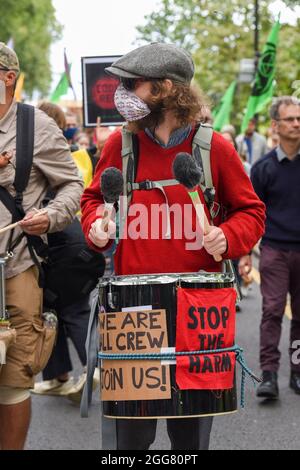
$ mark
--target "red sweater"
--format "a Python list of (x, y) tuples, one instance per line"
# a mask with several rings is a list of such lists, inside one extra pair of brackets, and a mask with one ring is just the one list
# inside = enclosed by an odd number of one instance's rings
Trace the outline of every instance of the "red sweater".
[[(237, 258), (248, 253), (264, 233), (265, 209), (264, 204), (257, 198), (250, 181), (244, 170), (239, 157), (231, 144), (227, 142), (218, 134), (214, 132), (211, 154), (211, 166), (214, 185), (216, 189), (216, 201), (220, 203), (226, 212), (226, 221), (221, 224), (221, 215), (215, 219), (214, 224), (221, 227), (228, 241), (228, 252), (222, 257), (232, 259)], [(220, 271), (220, 267), (204, 249), (188, 250), (186, 244), (192, 241), (185, 238), (178, 239), (174, 238), (175, 229), (173, 216), (171, 218), (172, 236), (170, 240), (164, 239), (162, 233), (159, 239), (124, 239), (119, 242), (115, 257), (115, 272), (119, 275), (162, 273), (196, 272), (202, 269), (209, 271)], [(172, 148), (164, 148), (152, 140), (142, 131), (139, 135), (139, 161), (136, 181), (141, 182), (147, 180), (156, 181), (174, 178), (172, 172), (172, 164), (177, 153), (182, 152), (192, 153), (192, 140), (194, 132), (182, 143)], [(97, 251), (101, 251), (87, 238), (92, 224), (97, 219), (96, 210), (103, 201), (100, 189), (100, 178), (102, 173), (106, 168), (112, 166), (122, 170), (121, 154), (122, 140), (120, 131), (116, 131), (110, 137), (106, 143), (101, 155), (92, 184), (85, 191), (82, 198), (82, 225), (88, 244)], [(148, 209), (148, 216), (143, 220), (141, 229), (147, 231), (147, 224), (151, 234), (151, 208), (153, 204), (164, 204), (165, 200), (161, 191), (156, 189), (148, 191), (134, 191), (132, 203), (141, 204)], [(170, 207), (174, 204), (191, 205), (191, 201), (184, 186), (172, 186), (165, 189)], [(193, 211), (193, 229), (197, 226), (195, 211)], [(199, 190), (200, 197), (204, 204), (203, 193)], [(129, 217), (127, 222), (132, 222), (135, 217)]]

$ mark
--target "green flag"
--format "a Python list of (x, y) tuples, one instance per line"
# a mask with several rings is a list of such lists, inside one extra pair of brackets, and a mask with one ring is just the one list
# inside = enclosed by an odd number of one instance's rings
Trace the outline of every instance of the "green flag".
[(258, 68), (256, 75), (254, 84), (251, 95), (248, 101), (246, 113), (243, 120), (241, 132), (243, 133), (246, 129), (250, 120), (266, 106), (272, 100), (274, 89), (274, 83), (277, 47), (279, 38), (280, 24), (279, 19), (273, 27), (263, 51), (263, 53), (259, 61)]
[(232, 106), (234, 96), (237, 82), (235, 81), (231, 83), (231, 84), (224, 95), (219, 104), (213, 111), (214, 124), (213, 125), (214, 130), (219, 131), (226, 125), (230, 123), (230, 117)]
[(61, 76), (60, 80), (58, 84), (52, 94), (50, 98), (50, 102), (55, 103), (57, 103), (60, 99), (60, 97), (67, 94), (69, 87), (70, 86), (68, 77), (65, 71)]

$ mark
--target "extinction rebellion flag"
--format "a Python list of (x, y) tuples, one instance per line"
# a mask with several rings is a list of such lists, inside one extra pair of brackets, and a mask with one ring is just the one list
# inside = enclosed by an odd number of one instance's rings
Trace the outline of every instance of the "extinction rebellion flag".
[(258, 113), (269, 103), (273, 96), (276, 60), (276, 56), (280, 27), (279, 19), (273, 27), (266, 44), (259, 62), (254, 84), (251, 95), (248, 101), (246, 113), (243, 120), (241, 132), (245, 131), (251, 118), (252, 118)]

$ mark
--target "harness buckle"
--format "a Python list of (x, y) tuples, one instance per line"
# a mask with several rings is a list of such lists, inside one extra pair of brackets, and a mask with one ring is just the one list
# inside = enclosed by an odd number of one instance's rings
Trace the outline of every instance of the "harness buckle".
[(145, 181), (144, 181), (140, 183), (139, 184), (139, 189), (142, 190), (150, 190), (154, 189), (154, 185), (153, 181), (147, 180)]

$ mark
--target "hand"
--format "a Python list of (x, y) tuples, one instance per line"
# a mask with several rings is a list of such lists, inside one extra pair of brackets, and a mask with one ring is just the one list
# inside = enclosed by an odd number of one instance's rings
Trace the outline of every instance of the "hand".
[(210, 255), (215, 256), (219, 255), (220, 256), (226, 252), (227, 250), (227, 240), (222, 229), (221, 228), (212, 226), (209, 232), (209, 233), (204, 236), (204, 247), (205, 249)]
[(100, 248), (104, 248), (108, 243), (111, 238), (113, 238), (116, 232), (116, 223), (111, 220), (109, 221), (108, 226), (108, 230), (106, 231), (102, 230), (101, 226), (102, 220), (102, 218), (99, 218), (92, 224), (88, 237), (92, 242), (95, 245)]
[(8, 152), (2, 152), (4, 153), (0, 154), (0, 168), (4, 168), (5, 167), (9, 164), (10, 160), (12, 157), (12, 153)]
[(95, 131), (96, 135), (97, 144), (98, 150), (100, 150), (101, 151), (106, 141), (111, 134), (112, 133), (108, 126), (107, 127), (101, 126), (101, 118), (99, 117), (97, 117), (97, 126)]
[(50, 220), (48, 214), (44, 212), (44, 213), (39, 214), (36, 212), (29, 212), (21, 222), (20, 220), (20, 226), (26, 234), (33, 235), (39, 236), (47, 232), (49, 230)]
[(252, 277), (251, 279), (250, 273), (252, 269), (252, 259), (251, 255), (247, 255), (241, 258), (240, 258), (238, 266), (239, 272), (239, 273), (244, 281), (247, 283), (251, 283), (252, 281)]

